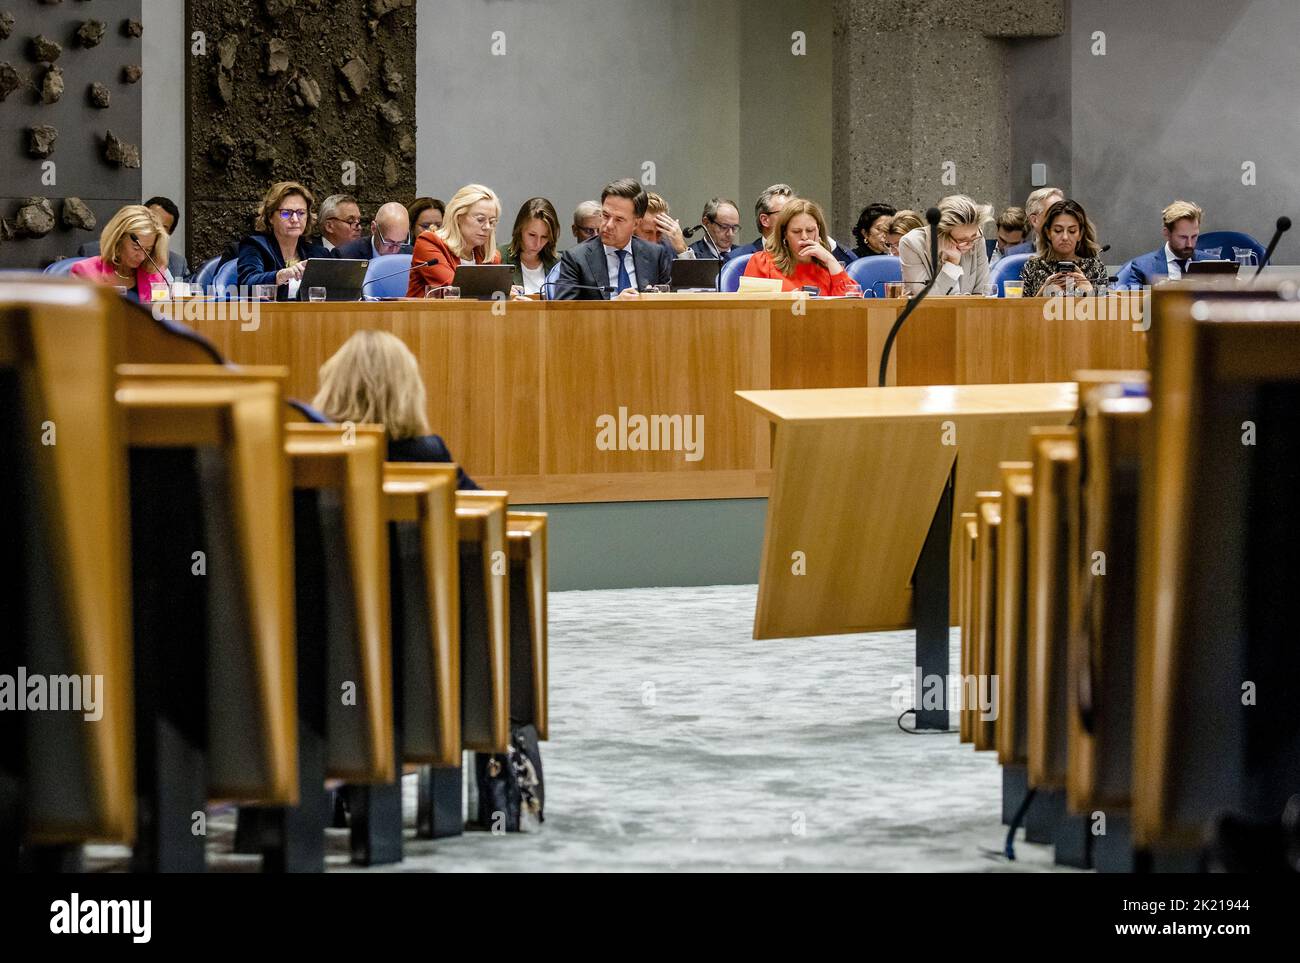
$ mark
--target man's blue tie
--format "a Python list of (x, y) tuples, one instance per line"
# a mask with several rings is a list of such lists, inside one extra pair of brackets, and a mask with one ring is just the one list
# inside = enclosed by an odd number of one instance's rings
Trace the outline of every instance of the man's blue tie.
[(618, 281), (616, 294), (621, 292), (631, 287), (632, 283), (627, 268), (625, 259), (628, 253), (624, 250), (620, 249), (615, 252), (618, 257), (619, 264)]

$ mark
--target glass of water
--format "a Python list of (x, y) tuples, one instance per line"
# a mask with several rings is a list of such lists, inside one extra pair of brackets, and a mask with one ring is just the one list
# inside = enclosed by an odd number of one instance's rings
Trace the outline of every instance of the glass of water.
[(275, 285), (265, 284), (254, 285), (253, 292), (254, 298), (259, 301), (275, 301), (276, 293)]
[(462, 292), (458, 286), (447, 286), (442, 289), (442, 298), (445, 300), (459, 300)]
[(150, 300), (153, 302), (160, 302), (169, 300), (170, 296), (170, 287), (164, 280), (163, 282), (152, 282), (150, 286)]
[(308, 293), (308, 300), (311, 302), (324, 302), (326, 299), (326, 287), (314, 286), (309, 288)]

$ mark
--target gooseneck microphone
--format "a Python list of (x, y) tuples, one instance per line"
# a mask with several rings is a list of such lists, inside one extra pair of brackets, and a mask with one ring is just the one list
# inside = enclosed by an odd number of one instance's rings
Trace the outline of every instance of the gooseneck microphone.
[(685, 229), (683, 231), (683, 236), (688, 239), (698, 232), (703, 228), (703, 224), (701, 223)]
[(154, 259), (150, 251), (146, 250), (140, 242), (137, 233), (130, 233), (129, 238), (142, 253), (144, 253), (155, 272), (165, 278), (169, 284), (174, 282), (175, 279), (171, 276), (170, 272), (160, 267)]
[[(614, 296), (612, 289), (609, 285), (587, 285), (565, 282), (563, 285), (566, 290), (580, 290), (595, 291), (601, 293), (606, 299), (610, 299)], [(562, 282), (558, 281), (543, 281), (543, 291), (544, 297), (546, 288), (559, 286)], [(555, 299), (552, 297), (547, 300)]]
[(884, 343), (878, 374), (878, 386), (885, 386), (889, 359), (894, 341), (901, 327), (916, 307), (928, 294), (936, 282), (939, 274), (937, 229), (941, 215), (937, 207), (931, 207), (926, 212), (926, 219), (929, 225), (931, 277), (922, 290), (912, 297), (892, 326)]
[(412, 270), (419, 269), (435, 265), (441, 262), (435, 257), (423, 262), (412, 263), (409, 268), (365, 280), (362, 286), (363, 291), (369, 284), (404, 274), (408, 274)]
[(1258, 277), (1268, 263), (1283, 233), (1290, 229), (1292, 225), (1291, 219), (1286, 216), (1281, 216), (1276, 220), (1275, 231), (1268, 245), (1254, 277)]

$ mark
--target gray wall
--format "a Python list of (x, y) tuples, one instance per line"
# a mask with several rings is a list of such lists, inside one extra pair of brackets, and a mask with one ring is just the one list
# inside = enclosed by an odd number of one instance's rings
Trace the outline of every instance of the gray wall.
[[(417, 186), (420, 193), (447, 198), (461, 185), (477, 180), (497, 190), (503, 200), (502, 233), (507, 233), (519, 204), (530, 195), (545, 195), (555, 203), (566, 229), (576, 202), (597, 196), (602, 185), (616, 176), (641, 176), (644, 162), (655, 164), (655, 186), (685, 225), (696, 223), (704, 202), (715, 194), (729, 195), (750, 210), (756, 192), (778, 177), (828, 203), (830, 190), (830, 16), (816, 3), (779, 3), (774, 0), (660, 0), (651, 4), (630, 0), (418, 0), (419, 37)], [(808, 34), (808, 56), (792, 56), (790, 34), (797, 28)], [(492, 34), (505, 33), (506, 55), (492, 56)]]
[(172, 248), (184, 253), (186, 220), (184, 150), (184, 61), (189, 45), (185, 33), (184, 3), (176, 0), (143, 0), (143, 66), (142, 112), (145, 119), (142, 150), (141, 199), (161, 195), (175, 200), (181, 209), (181, 218), (169, 240)]
[[(1176, 197), (1195, 201), (1207, 211), (1203, 230), (1230, 229), (1246, 231), (1266, 243), (1278, 214), (1300, 215), (1294, 192), (1300, 177), (1300, 127), (1294, 122), (1300, 93), (1300, 61), (1295, 52), (1300, 36), (1300, 4), (1292, 0), (1180, 0), (1176, 3), (1135, 3), (1124, 0), (1073, 0), (1071, 22), (1071, 125), (1073, 152), (1072, 191), (1098, 223), (1104, 240), (1114, 245), (1106, 260), (1115, 264), (1160, 245), (1160, 209)], [(1300, 247), (1293, 232), (1279, 246), (1275, 262), (1295, 264)], [(1106, 56), (1094, 56), (1090, 51), (1094, 30), (1106, 33)], [(1256, 186), (1242, 185), (1242, 164), (1247, 160), (1256, 163)]]

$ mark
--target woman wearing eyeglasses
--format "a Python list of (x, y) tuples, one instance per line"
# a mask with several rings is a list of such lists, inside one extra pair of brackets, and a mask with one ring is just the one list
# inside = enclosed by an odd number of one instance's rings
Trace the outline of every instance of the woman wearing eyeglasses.
[(911, 231), (901, 238), (899, 249), (903, 283), (909, 295), (921, 291), (938, 270), (938, 277), (930, 291), (931, 295), (987, 295), (989, 288), (989, 270), (981, 225), (985, 211), (966, 195), (952, 195), (941, 200), (938, 206), (940, 218), (937, 228), (939, 265), (933, 267), (930, 262), (930, 229), (928, 225)]
[(257, 232), (245, 238), (238, 248), (237, 280), (241, 288), (273, 284), (277, 286), (277, 300), (285, 300), (295, 296), (308, 259), (329, 257), (323, 245), (306, 240), (315, 225), (312, 210), (315, 201), (310, 191), (298, 182), (285, 181), (274, 184), (264, 197), (255, 225)]
[[(492, 190), (482, 185), (471, 184), (459, 189), (447, 204), (443, 227), (421, 233), (414, 246), (407, 298), (423, 298), (428, 290), (450, 285), (462, 261), (474, 264), (500, 263), (501, 258), (496, 246), (495, 230), (500, 216), (500, 201)], [(413, 267), (431, 260), (437, 261), (424, 267)]]

